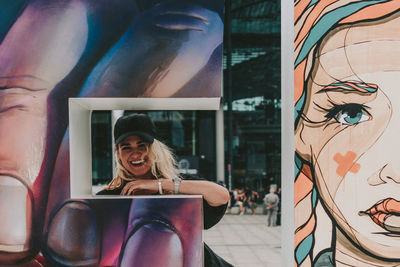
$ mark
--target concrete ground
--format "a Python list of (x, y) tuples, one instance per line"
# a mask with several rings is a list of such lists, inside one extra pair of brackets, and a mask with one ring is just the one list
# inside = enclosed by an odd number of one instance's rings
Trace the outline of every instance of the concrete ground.
[(277, 267), (281, 266), (281, 227), (267, 227), (267, 215), (238, 215), (226, 214), (220, 222), (210, 229), (204, 231), (204, 240), (213, 250), (217, 254), (236, 267)]

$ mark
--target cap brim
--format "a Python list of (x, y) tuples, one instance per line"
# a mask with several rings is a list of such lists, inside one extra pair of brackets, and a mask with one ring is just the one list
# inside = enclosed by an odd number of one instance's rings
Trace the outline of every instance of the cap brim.
[(129, 136), (138, 136), (142, 138), (145, 141), (151, 144), (154, 142), (154, 137), (146, 133), (137, 131), (132, 131), (134, 132), (128, 132), (122, 135), (117, 139), (115, 141), (115, 145), (118, 145), (124, 139)]

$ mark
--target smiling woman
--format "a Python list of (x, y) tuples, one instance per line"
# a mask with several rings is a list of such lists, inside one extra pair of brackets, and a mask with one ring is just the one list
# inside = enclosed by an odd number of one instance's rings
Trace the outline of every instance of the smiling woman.
[(148, 116), (144, 114), (132, 114), (132, 115), (120, 117), (116, 123), (114, 128), (115, 150), (115, 155), (117, 170), (117, 174), (106, 189), (109, 190), (119, 190), (122, 195), (157, 193), (157, 192), (149, 192), (145, 189), (137, 188), (134, 192), (135, 186), (139, 184), (138, 180), (148, 180), (142, 183), (152, 184), (156, 179), (161, 183), (161, 179), (174, 179), (177, 175), (176, 162), (170, 149), (162, 143), (154, 138), (156, 131), (154, 124)]
[[(156, 139), (156, 129), (150, 118), (144, 114), (131, 114), (119, 118), (114, 126), (115, 156), (117, 164), (117, 170), (116, 175), (104, 190), (100, 191), (97, 195), (155, 195), (172, 194), (203, 195), (203, 210), (204, 226), (206, 230), (214, 225), (222, 218), (225, 213), (230, 196), (228, 190), (224, 187), (213, 182), (202, 180), (196, 177), (181, 177), (177, 168), (175, 159), (171, 149), (161, 142)], [(218, 256), (209, 248), (205, 245), (204, 254), (204, 267), (216, 266), (227, 267), (232, 266)]]
[[(400, 80), (400, 26), (399, 1), (336, 1), (333, 7), (326, 1), (315, 1), (297, 14), (296, 65), (295, 72), (296, 108), (297, 112), (295, 136), (296, 164), (295, 198), (296, 216), (295, 255), (297, 266), (398, 266), (400, 259), (400, 173), (398, 160), (400, 108), (400, 91), (398, 87)], [(322, 251), (312, 246), (325, 237), (313, 233), (318, 225), (315, 210), (318, 203), (322, 204), (333, 224), (331, 247)], [(298, 12), (304, 5), (298, 4), (295, 8)]]
[(132, 115), (123, 116), (118, 119), (114, 127), (115, 155), (117, 166), (116, 175), (105, 189), (96, 194), (101, 195), (140, 195), (163, 194), (177, 194), (202, 195), (206, 202), (211, 206), (218, 207), (226, 206), (229, 199), (229, 194), (227, 189), (215, 183), (194, 177), (186, 177), (183, 181), (177, 168), (175, 158), (170, 148), (155, 138), (156, 134), (156, 128), (149, 116), (142, 114), (130, 114)]

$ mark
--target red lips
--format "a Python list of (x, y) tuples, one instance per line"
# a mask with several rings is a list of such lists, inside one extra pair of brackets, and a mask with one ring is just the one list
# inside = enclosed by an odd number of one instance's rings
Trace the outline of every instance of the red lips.
[(362, 215), (365, 214), (369, 215), (372, 220), (377, 224), (386, 230), (393, 232), (400, 232), (400, 225), (395, 225), (392, 223), (388, 223), (389, 220), (394, 222), (397, 224), (397, 221), (400, 221), (400, 202), (392, 198), (387, 198), (380, 201), (373, 206), (369, 209), (365, 211), (362, 211), (358, 214)]

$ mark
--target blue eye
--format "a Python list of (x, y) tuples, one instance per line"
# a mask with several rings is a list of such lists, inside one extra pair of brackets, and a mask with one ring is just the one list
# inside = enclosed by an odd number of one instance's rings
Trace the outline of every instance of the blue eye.
[(357, 104), (346, 104), (342, 105), (339, 105), (334, 107), (330, 112), (333, 118), (342, 125), (355, 125), (360, 123), (366, 121), (370, 120), (372, 117), (365, 109), (363, 105)]

